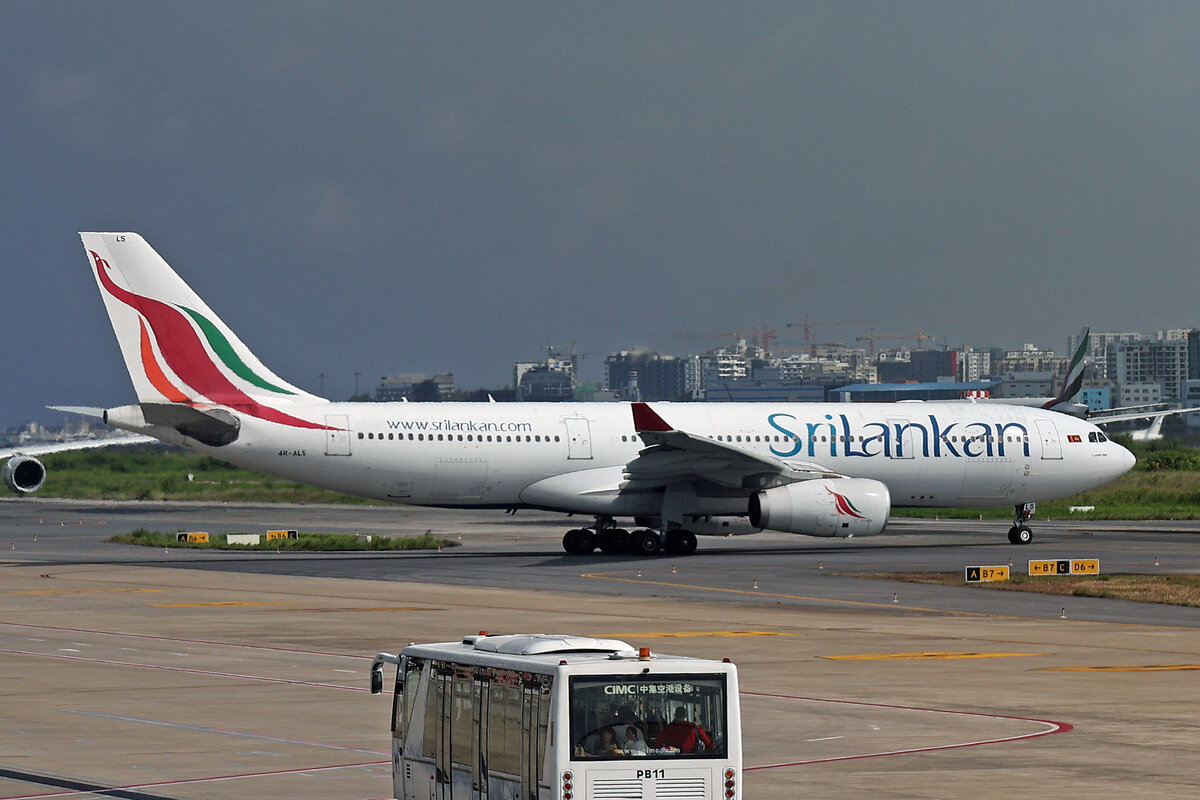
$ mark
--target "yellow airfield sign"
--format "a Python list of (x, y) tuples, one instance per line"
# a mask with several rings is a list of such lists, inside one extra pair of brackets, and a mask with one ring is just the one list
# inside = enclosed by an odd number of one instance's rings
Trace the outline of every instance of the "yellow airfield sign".
[(1033, 576), (1066, 575), (1095, 575), (1100, 573), (1099, 559), (1075, 558), (1057, 559), (1028, 560), (1028, 575)]
[(965, 567), (965, 582), (970, 583), (976, 582), (1007, 581), (1010, 577), (1010, 568), (1006, 565), (999, 565), (995, 566), (969, 566)]

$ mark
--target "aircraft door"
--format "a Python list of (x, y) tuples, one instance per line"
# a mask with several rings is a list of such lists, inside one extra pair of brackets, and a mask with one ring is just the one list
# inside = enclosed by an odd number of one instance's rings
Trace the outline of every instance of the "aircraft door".
[(1044, 419), (1039, 419), (1035, 422), (1041, 438), (1041, 459), (1046, 460), (1061, 460), (1063, 456), (1059, 434), (1056, 426), (1052, 420)]
[(335, 414), (326, 414), (325, 419), (326, 429), (326, 447), (325, 454), (331, 456), (347, 456), (351, 455), (349, 420), (347, 415)]
[(592, 459), (592, 452), (589, 421), (582, 417), (567, 417), (563, 419), (566, 427), (568, 446), (568, 459), (575, 460), (587, 460)]

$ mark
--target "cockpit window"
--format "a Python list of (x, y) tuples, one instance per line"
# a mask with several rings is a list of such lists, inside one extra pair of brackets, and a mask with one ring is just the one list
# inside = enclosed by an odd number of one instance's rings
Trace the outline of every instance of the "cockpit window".
[(1096, 431), (1089, 433), (1088, 440), (1092, 443), (1101, 443), (1106, 442), (1109, 440), (1104, 433)]

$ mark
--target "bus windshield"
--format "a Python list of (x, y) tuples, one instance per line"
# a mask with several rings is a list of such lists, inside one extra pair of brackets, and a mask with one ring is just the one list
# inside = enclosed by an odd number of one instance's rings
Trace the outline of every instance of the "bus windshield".
[(572, 752), (575, 759), (620, 759), (646, 757), (727, 757), (726, 679), (724, 675), (643, 675), (573, 676), (570, 681), (570, 709)]

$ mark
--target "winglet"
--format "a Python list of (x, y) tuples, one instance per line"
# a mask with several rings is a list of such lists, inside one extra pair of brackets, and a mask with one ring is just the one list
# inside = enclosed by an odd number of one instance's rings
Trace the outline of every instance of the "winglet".
[(665, 432), (674, 430), (671, 425), (664, 420), (644, 402), (633, 402), (632, 408), (635, 430), (639, 432)]

